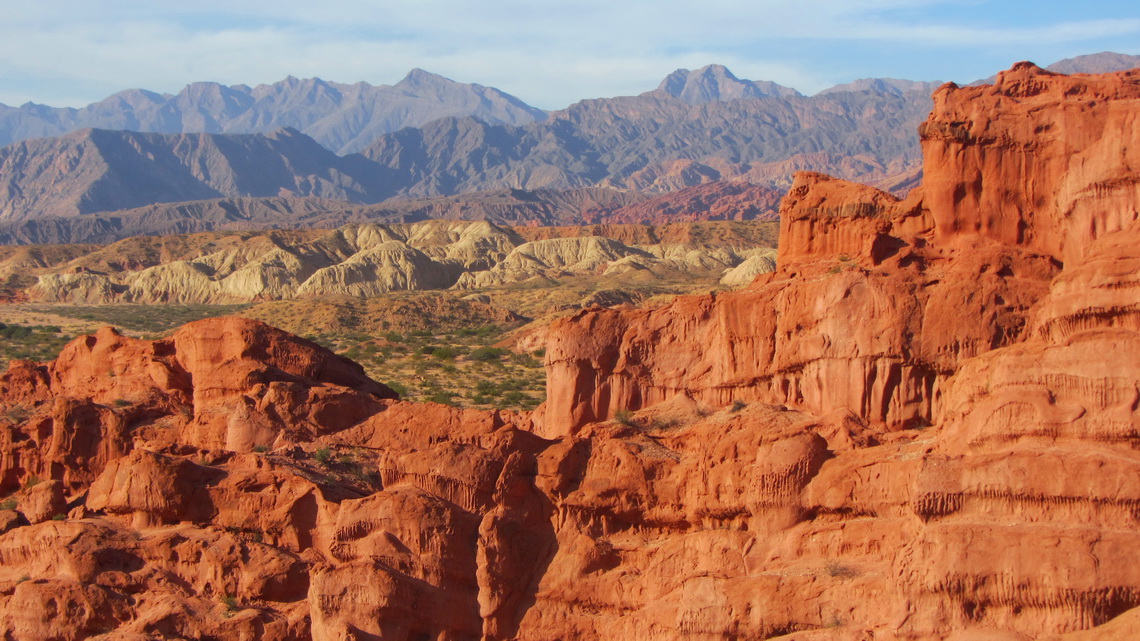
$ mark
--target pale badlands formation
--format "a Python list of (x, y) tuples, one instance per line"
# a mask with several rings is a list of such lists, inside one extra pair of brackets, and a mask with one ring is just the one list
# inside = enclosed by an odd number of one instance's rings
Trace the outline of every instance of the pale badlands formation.
[(933, 639), (991, 641), (1131, 638), (1140, 633), (1140, 536), (1136, 529), (1140, 502), (1140, 355), (1137, 229), (1140, 206), (1140, 73), (1061, 77), (1023, 62), (984, 87), (940, 87), (922, 132), (925, 184), (905, 199), (817, 174), (800, 174), (783, 204), (778, 269), (738, 292), (683, 298), (661, 309), (588, 310), (553, 326), (547, 350), (548, 403), (533, 416), (404, 403), (350, 362), (270, 327), (235, 318), (200, 321), (152, 343), (106, 331), (74, 341), (52, 364), (16, 363), (0, 380), (0, 489), (11, 496), (0, 516), (0, 628), (11, 639), (504, 639)]
[[(464, 290), (587, 275), (654, 280), (670, 276), (703, 277), (714, 282), (723, 275), (731, 286), (743, 285), (748, 276), (774, 269), (775, 250), (765, 235), (773, 223), (681, 223), (655, 227), (636, 225), (602, 225), (560, 228), (506, 228), (486, 222), (431, 221), (416, 224), (354, 225), (323, 232), (273, 232), (128, 239), (90, 252), (75, 247), (76, 257), (51, 264), (35, 260), (42, 252), (14, 250), (7, 258), (0, 257), (0, 277), (14, 282), (34, 276), (36, 282), (11, 294), (32, 301), (101, 304), (121, 302), (136, 303), (222, 304), (339, 295), (366, 297), (401, 290), (453, 289)], [(72, 253), (61, 247), (56, 254), (64, 259)]]

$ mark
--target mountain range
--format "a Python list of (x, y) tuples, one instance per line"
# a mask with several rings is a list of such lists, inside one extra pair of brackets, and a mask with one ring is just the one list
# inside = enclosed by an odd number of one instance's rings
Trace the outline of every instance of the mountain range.
[(273, 84), (254, 87), (203, 82), (192, 83), (174, 96), (131, 88), (80, 109), (51, 107), (30, 103), (18, 107), (0, 106), (0, 145), (31, 138), (56, 136), (82, 129), (95, 128), (160, 133), (262, 133), (289, 126), (303, 132), (327, 148), (340, 154), (355, 152), (383, 133), (421, 125), (446, 116), (472, 116), (489, 123), (519, 125), (544, 119), (547, 114), (499, 90), (475, 84), (462, 84), (416, 68), (396, 85), (345, 84), (290, 77)]
[[(72, 230), (124, 235), (213, 229), (203, 224), (135, 226), (107, 220), (108, 213), (166, 203), (244, 198), (312, 199), (302, 207), (306, 215), (399, 199), (454, 197), (479, 192), (576, 190), (586, 188), (662, 193), (711, 182), (742, 181), (777, 191), (786, 190), (796, 170), (821, 171), (902, 194), (917, 182), (921, 155), (913, 132), (929, 111), (934, 83), (892, 79), (862, 79), (808, 96), (775, 83), (739, 79), (723, 66), (711, 65), (695, 70), (676, 70), (654, 90), (635, 96), (587, 100), (547, 114), (497, 90), (454, 82), (417, 69), (395, 86), (347, 85), (291, 78), (255, 88), (195, 82), (173, 97), (132, 89), (82, 109), (57, 109), (31, 104), (16, 108), (0, 106), (0, 140), (21, 140), (0, 149), (0, 233), (9, 243), (48, 237), (78, 241), (93, 239)], [(1049, 67), (1071, 73), (1140, 66), (1140, 57), (1103, 53), (1061, 61)], [(283, 212), (259, 224), (288, 226), (293, 220)], [(90, 221), (64, 230), (58, 221), (77, 218)], [(551, 224), (548, 217), (511, 223)], [(558, 223), (589, 222), (555, 217)], [(333, 225), (355, 220), (341, 216)]]

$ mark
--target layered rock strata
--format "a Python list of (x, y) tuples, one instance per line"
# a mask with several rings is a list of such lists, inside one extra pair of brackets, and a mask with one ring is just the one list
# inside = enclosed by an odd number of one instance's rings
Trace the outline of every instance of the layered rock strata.
[[(586, 311), (551, 328), (544, 434), (555, 439), (590, 434), (595, 423), (680, 399), (712, 407), (748, 403), (841, 419), (868, 440), (854, 447), (828, 439), (826, 459), (792, 502), (800, 512), (775, 532), (738, 524), (742, 539), (764, 546), (766, 558), (719, 574), (705, 594), (723, 610), (702, 620), (699, 631), (732, 636), (749, 617), (770, 626), (760, 636), (821, 626), (820, 608), (836, 607), (836, 623), (904, 638), (947, 638), (955, 630), (993, 631), (1002, 639), (1032, 638), (1096, 626), (1140, 603), (1135, 547), (1139, 369), (1135, 243), (1140, 207), (1135, 119), (1140, 110), (1140, 73), (1063, 77), (1023, 63), (999, 75), (994, 86), (939, 88), (931, 116), (920, 129), (925, 156), (924, 184), (905, 199), (817, 174), (800, 174), (782, 205), (778, 268), (741, 292), (681, 299), (659, 310)], [(829, 586), (785, 568), (824, 558), (834, 559), (830, 576), (863, 585), (835, 606)], [(785, 605), (756, 610), (756, 602), (735, 589), (761, 579), (772, 581), (764, 603), (811, 603), (812, 618)]]

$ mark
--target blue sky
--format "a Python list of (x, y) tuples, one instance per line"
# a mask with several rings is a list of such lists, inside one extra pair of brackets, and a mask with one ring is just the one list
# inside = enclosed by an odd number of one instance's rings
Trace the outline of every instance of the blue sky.
[(580, 99), (635, 94), (655, 88), (660, 79), (675, 69), (722, 63), (743, 79), (772, 80), (808, 93), (865, 76), (968, 82), (988, 76), (1023, 58), (1044, 64), (1076, 55), (1107, 50), (1140, 55), (1140, 2), (868, 0), (704, 0), (699, 3), (668, 0), (328, 0), (324, 3), (292, 0), (197, 0), (193, 3), (158, 0), (55, 0), (42, 3), (6, 3), (0, 10), (0, 103), (15, 105), (30, 101), (57, 106), (81, 106), (129, 87), (174, 93), (191, 81), (256, 84), (274, 82), (290, 75), (346, 82), (395, 83), (415, 66), (461, 81), (497, 87), (543, 109), (559, 109)]

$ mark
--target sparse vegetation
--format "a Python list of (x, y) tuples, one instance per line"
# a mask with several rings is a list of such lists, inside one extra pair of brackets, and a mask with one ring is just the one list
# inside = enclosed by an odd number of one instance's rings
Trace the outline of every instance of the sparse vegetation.
[(0, 511), (6, 511), (15, 510), (18, 505), (18, 501), (14, 497), (10, 497), (0, 502)]
[(682, 425), (681, 421), (675, 418), (657, 418), (650, 422), (649, 428), (655, 430), (667, 430), (676, 428)]
[(7, 409), (4, 414), (5, 417), (9, 422), (18, 424), (28, 419), (31, 415), (31, 411), (27, 408), (20, 406), (12, 406)]
[(55, 358), (66, 343), (72, 339), (73, 335), (64, 333), (59, 326), (27, 325), (0, 323), (0, 369), (7, 367), (11, 360), (49, 361)]
[(450, 347), (435, 348), (431, 353), (432, 357), (438, 360), (454, 360), (456, 356), (456, 349)]
[(260, 529), (252, 528), (246, 528), (235, 526), (226, 526), (225, 528), (226, 532), (240, 538), (258, 543), (264, 542), (264, 534)]
[(859, 573), (856, 569), (833, 560), (827, 563), (825, 567), (828, 576), (835, 578), (851, 578), (859, 575)]
[(738, 400), (734, 400), (730, 408), (730, 412), (736, 413), (744, 409), (748, 405), (744, 401)]
[(620, 424), (629, 427), (640, 427), (638, 423), (633, 418), (631, 412), (630, 411), (623, 409), (615, 411), (614, 420)]
[(236, 612), (240, 610), (240, 607), (235, 596), (228, 594), (224, 594), (221, 599), (221, 603), (225, 609), (224, 614), (227, 618), (232, 617)]
[(155, 335), (172, 330), (186, 323), (207, 318), (236, 314), (248, 308), (250, 305), (163, 305), (115, 304), (85, 306), (79, 305), (56, 306), (36, 309), (45, 309), (59, 315), (100, 324), (106, 324), (147, 335)]
[(327, 447), (320, 447), (314, 453), (314, 459), (320, 464), (327, 467), (330, 463), (332, 459), (332, 451)]
[(474, 350), (469, 354), (469, 358), (474, 361), (487, 363), (490, 362), (498, 362), (510, 351), (502, 348), (486, 347), (481, 347)]

